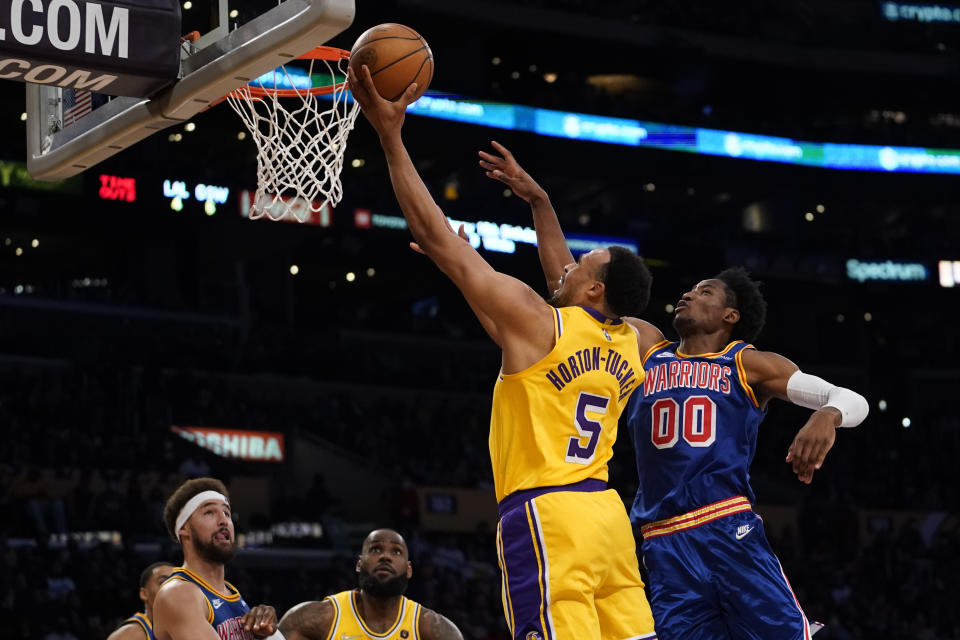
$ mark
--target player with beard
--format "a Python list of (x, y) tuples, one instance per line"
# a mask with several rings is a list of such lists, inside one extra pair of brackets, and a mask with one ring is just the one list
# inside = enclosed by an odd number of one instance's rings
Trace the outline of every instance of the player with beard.
[[(753, 510), (754, 495), (749, 480), (749, 468), (755, 453), (759, 425), (772, 399), (785, 400), (814, 411), (796, 435), (785, 457), (800, 480), (808, 485), (834, 443), (837, 427), (855, 427), (866, 418), (869, 408), (863, 396), (801, 371), (794, 363), (777, 353), (757, 351), (752, 344), (765, 323), (766, 304), (758, 286), (742, 268), (730, 268), (695, 285), (677, 301), (673, 325), (681, 340), (669, 342), (655, 326), (635, 318), (626, 318), (638, 330), (646, 375), (643, 390), (634, 396), (628, 409), (628, 425), (634, 438), (639, 484), (631, 516), (643, 535), (643, 559), (650, 578), (651, 600), (660, 640), (807, 640), (818, 629), (809, 624), (764, 533), (762, 520)], [(500, 156), (480, 151), (481, 167), (532, 206), (543, 270), (552, 287), (571, 258), (557, 217), (545, 191), (523, 170), (506, 147), (493, 143)]]
[(150, 565), (143, 570), (140, 577), (139, 597), (144, 603), (145, 609), (143, 613), (137, 613), (123, 621), (115, 631), (106, 640), (145, 640), (156, 640), (153, 630), (153, 606), (158, 591), (168, 577), (173, 567), (169, 562), (157, 562)]
[(494, 387), (488, 444), (500, 517), (497, 540), (505, 617), (513, 638), (520, 640), (614, 640), (655, 638), (653, 620), (643, 589), (628, 515), (617, 492), (607, 487), (609, 461), (617, 434), (618, 420), (631, 394), (643, 384), (643, 371), (637, 333), (620, 318), (640, 314), (648, 302), (651, 277), (642, 259), (630, 250), (616, 246), (594, 250), (565, 265), (557, 295), (549, 303), (523, 282), (498, 272), (456, 234), (421, 179), (402, 141), (401, 128), (414, 91), (413, 86), (397, 101), (387, 101), (378, 94), (367, 66), (348, 70), (350, 90), (381, 140), (395, 194), (417, 246), (456, 284), (485, 329), (502, 350), (502, 365)]
[(169, 534), (182, 545), (184, 562), (182, 566), (174, 569), (157, 594), (154, 604), (154, 634), (158, 640), (251, 640), (272, 635), (276, 629), (276, 613), (273, 607), (260, 605), (251, 609), (234, 586), (225, 581), (225, 566), (234, 556), (237, 549), (227, 489), (221, 481), (211, 478), (195, 478), (187, 481), (172, 494), (165, 505), (163, 518)]
[(462, 636), (456, 626), (445, 617), (410, 600), (404, 596), (412, 571), (407, 546), (402, 536), (393, 530), (383, 529), (371, 532), (364, 541), (356, 566), (359, 588), (329, 596), (321, 601), (304, 602), (289, 610), (280, 622), (279, 628), (286, 640), (318, 640), (373, 637), (382, 640), (462, 640)]

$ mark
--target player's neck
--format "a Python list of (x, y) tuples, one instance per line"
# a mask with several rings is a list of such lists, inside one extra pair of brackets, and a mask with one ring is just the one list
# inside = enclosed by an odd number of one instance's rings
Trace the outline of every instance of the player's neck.
[(148, 603), (145, 607), (145, 615), (147, 619), (151, 622), (151, 625), (153, 622), (153, 612), (152, 608)]
[(684, 354), (691, 355), (714, 353), (720, 352), (731, 342), (729, 334), (722, 332), (690, 335), (686, 336), (682, 336), (677, 350)]
[(359, 612), (364, 621), (374, 632), (382, 633), (388, 630), (390, 625), (396, 622), (401, 604), (402, 596), (380, 597), (371, 596), (360, 589), (359, 596)]
[(226, 594), (227, 590), (225, 582), (225, 565), (221, 563), (210, 562), (199, 557), (193, 554), (188, 554), (193, 557), (186, 557), (183, 566), (201, 578), (209, 585), (219, 592)]

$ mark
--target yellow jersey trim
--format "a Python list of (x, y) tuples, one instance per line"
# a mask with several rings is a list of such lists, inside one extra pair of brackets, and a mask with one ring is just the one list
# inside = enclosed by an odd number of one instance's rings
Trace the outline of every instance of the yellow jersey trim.
[(679, 351), (679, 347), (676, 351), (676, 356), (684, 358), (692, 357), (711, 358), (715, 358), (724, 355), (737, 345), (742, 343), (744, 341), (737, 340), (728, 344), (722, 351), (714, 353), (698, 354), (685, 354)]
[(543, 564), (536, 536), (536, 530), (533, 521), (530, 508), (531, 502), (528, 501), (525, 505), (525, 510), (531, 535), (532, 544), (538, 567), (538, 584), (540, 591), (540, 600), (539, 615), (542, 629), (546, 632), (548, 628), (544, 615), (545, 587), (543, 583), (543, 574), (544, 576)]
[(711, 521), (736, 513), (753, 509), (745, 496), (737, 496), (732, 498), (714, 503), (678, 516), (646, 524), (641, 527), (641, 533), (645, 539), (649, 539), (670, 534), (679, 531), (698, 527)]
[(125, 626), (128, 624), (137, 624), (143, 631), (148, 640), (150, 637), (150, 631), (152, 631), (152, 626), (148, 618), (142, 613), (137, 612), (122, 622), (120, 626)]
[(664, 340), (657, 343), (648, 349), (641, 359), (641, 364), (645, 365), (645, 363), (649, 358), (655, 350), (659, 349), (671, 343), (672, 342), (668, 340)]
[[(208, 624), (212, 624), (214, 619), (214, 610), (210, 601), (201, 591), (208, 610), (207, 619)], [(171, 580), (177, 580), (189, 583), (191, 582), (184, 576), (175, 575), (169, 577), (165, 583)]]
[(509, 577), (507, 571), (507, 567), (503, 553), (502, 528), (502, 522), (498, 522), (497, 533), (497, 549), (500, 566), (502, 570), (502, 583), (503, 602), (507, 616), (507, 621), (511, 636), (514, 635), (515, 623), (509, 588)]
[(747, 345), (735, 355), (735, 359), (737, 367), (739, 381), (744, 390), (756, 408), (760, 408), (760, 407), (755, 394), (752, 388), (747, 381), (747, 378), (744, 366), (742, 362), (742, 353), (747, 349), (756, 349), (751, 345)]
[(232, 595), (223, 594), (208, 583), (201, 577), (192, 571), (184, 567), (175, 567), (175, 571), (179, 570), (185, 573), (219, 597), (229, 602), (235, 602), (240, 600), (240, 592), (231, 583), (224, 581), (225, 586), (234, 592)]
[(378, 634), (370, 629), (362, 618), (359, 612), (356, 601), (358, 590), (351, 591), (350, 601), (353, 612), (356, 619), (364, 631), (371, 636), (377, 638), (386, 638), (394, 633), (400, 625), (404, 617), (407, 603), (407, 598), (402, 596), (396, 620), (386, 632)]
[(329, 600), (333, 605), (335, 613), (335, 617), (327, 636), (325, 640), (333, 640), (337, 632), (341, 614), (341, 609), (335, 597), (331, 596), (327, 596), (324, 600)]

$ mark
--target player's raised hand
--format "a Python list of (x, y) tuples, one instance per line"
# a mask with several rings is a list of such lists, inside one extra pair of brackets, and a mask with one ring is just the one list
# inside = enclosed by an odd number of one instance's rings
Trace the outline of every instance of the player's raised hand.
[(496, 141), (491, 141), (492, 146), (500, 154), (499, 156), (483, 151), (478, 152), (481, 159), (478, 164), (486, 171), (486, 176), (504, 183), (518, 196), (527, 202), (532, 204), (535, 199), (547, 197), (546, 193), (534, 179), (522, 168), (508, 149)]
[(821, 467), (827, 454), (832, 447), (836, 438), (835, 430), (840, 419), (838, 411), (831, 406), (813, 413), (805, 425), (798, 432), (788, 450), (786, 462), (791, 463), (794, 472), (800, 481), (809, 485), (812, 481), (814, 472)]
[[(470, 240), (469, 236), (465, 230), (465, 225), (461, 224), (458, 231), (458, 235), (462, 239), (469, 244)], [(426, 254), (417, 242), (410, 242), (409, 245), (412, 250), (423, 255), (427, 255)], [(449, 227), (449, 221), (448, 224)], [(451, 229), (452, 232), (452, 226)]]
[(348, 67), (347, 75), (349, 87), (351, 92), (367, 119), (382, 138), (389, 135), (398, 135), (404, 121), (407, 106), (414, 101), (417, 91), (417, 83), (411, 83), (400, 98), (395, 101), (390, 101), (381, 97), (374, 85), (370, 71), (367, 65), (362, 65), (359, 72), (355, 72), (352, 67)]
[(264, 638), (276, 633), (278, 620), (274, 607), (267, 605), (257, 605), (245, 613), (241, 621), (246, 630), (252, 632), (255, 637), (260, 638)]

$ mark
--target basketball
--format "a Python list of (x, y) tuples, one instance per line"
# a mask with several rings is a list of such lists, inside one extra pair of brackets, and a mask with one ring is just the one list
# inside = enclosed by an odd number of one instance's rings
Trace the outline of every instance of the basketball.
[(362, 65), (367, 65), (378, 93), (384, 98), (393, 101), (399, 99), (410, 84), (416, 82), (418, 86), (414, 99), (419, 98), (428, 87), (432, 78), (434, 65), (432, 53), (428, 44), (416, 31), (403, 25), (392, 23), (386, 23), (369, 28), (357, 40), (351, 49), (349, 63), (354, 72), (359, 74)]

